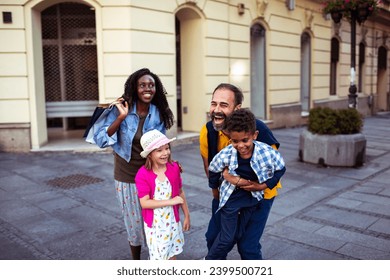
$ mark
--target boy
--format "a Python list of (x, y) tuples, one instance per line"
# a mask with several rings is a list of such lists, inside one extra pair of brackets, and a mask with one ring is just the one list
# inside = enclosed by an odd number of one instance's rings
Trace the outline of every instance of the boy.
[[(275, 150), (270, 146), (255, 140), (259, 132), (256, 129), (256, 119), (251, 111), (244, 109), (238, 109), (228, 117), (226, 125), (226, 130), (229, 134), (231, 140), (231, 144), (222, 150), (214, 157), (209, 166), (209, 184), (212, 189), (218, 187), (220, 178), (220, 174), (226, 166), (231, 174), (238, 177), (234, 186), (226, 180), (223, 180), (219, 190), (219, 206), (217, 211), (221, 211), (221, 230), (211, 247), (205, 259), (208, 260), (221, 260), (225, 259), (237, 240), (241, 238), (243, 234), (257, 235), (251, 231), (256, 231), (258, 227), (252, 224), (248, 227), (248, 221), (251, 215), (255, 214), (259, 206), (259, 202), (263, 197), (263, 191), (254, 191), (250, 192), (240, 188), (240, 185), (247, 185), (249, 180), (252, 184), (261, 184), (265, 183), (267, 187), (274, 187), (286, 171), (284, 161), (279, 152)], [(259, 243), (260, 236), (259, 234), (256, 243), (251, 246), (258, 247), (258, 251), (257, 255), (252, 256), (252, 259), (262, 259)]]

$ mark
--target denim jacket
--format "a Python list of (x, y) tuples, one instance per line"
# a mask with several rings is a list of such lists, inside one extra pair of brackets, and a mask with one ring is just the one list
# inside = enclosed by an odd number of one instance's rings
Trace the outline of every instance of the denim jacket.
[[(119, 114), (118, 109), (114, 105), (110, 110), (111, 110), (106, 119), (102, 127), (95, 133), (94, 138), (97, 145), (101, 148), (111, 146), (117, 154), (128, 162), (131, 160), (131, 152), (133, 139), (138, 127), (139, 121), (139, 117), (136, 113), (136, 104), (134, 104), (131, 111), (122, 122), (118, 131), (116, 131), (110, 138), (107, 133), (108, 127), (113, 123)], [(156, 105), (150, 104), (148, 115), (146, 117), (144, 125), (142, 129), (142, 134), (150, 130), (156, 129), (165, 134), (165, 128), (163, 123), (160, 119), (160, 115)]]

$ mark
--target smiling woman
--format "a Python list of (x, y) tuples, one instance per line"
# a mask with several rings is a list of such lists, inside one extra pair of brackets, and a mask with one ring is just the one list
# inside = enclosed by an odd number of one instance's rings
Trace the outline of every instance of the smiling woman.
[(133, 259), (141, 259), (141, 245), (145, 244), (143, 228), (143, 221), (141, 213), (141, 208), (135, 184), (135, 176), (140, 167), (145, 164), (145, 159), (139, 154), (142, 150), (140, 140), (144, 132), (155, 129), (163, 133), (173, 125), (173, 114), (168, 105), (166, 96), (166, 92), (158, 76), (145, 67), (131, 74), (125, 84), (124, 92), (108, 115), (102, 127), (95, 133), (94, 138), (97, 145), (102, 148), (110, 146), (114, 149), (114, 170), (115, 188), (119, 205), (122, 211)]

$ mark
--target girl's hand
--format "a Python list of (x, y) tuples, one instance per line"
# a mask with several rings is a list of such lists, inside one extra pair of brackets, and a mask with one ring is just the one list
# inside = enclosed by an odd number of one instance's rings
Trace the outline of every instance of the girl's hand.
[(188, 231), (190, 228), (190, 218), (189, 216), (184, 218), (182, 229), (183, 227), (183, 231)]
[(172, 205), (172, 206), (174, 205), (183, 204), (184, 202), (183, 198), (181, 196), (177, 196), (171, 199)]

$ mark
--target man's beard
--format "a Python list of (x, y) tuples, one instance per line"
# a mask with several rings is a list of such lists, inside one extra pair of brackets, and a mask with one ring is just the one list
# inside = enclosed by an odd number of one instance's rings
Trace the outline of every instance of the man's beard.
[[(217, 131), (222, 131), (226, 126), (226, 115), (223, 113), (213, 113), (212, 112), (211, 117), (213, 128)], [(214, 121), (214, 120), (216, 116), (221, 117), (225, 118), (224, 119), (223, 123), (219, 124), (215, 124)]]

